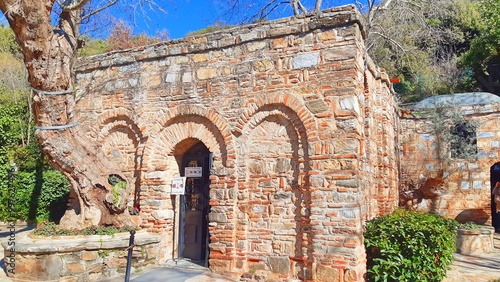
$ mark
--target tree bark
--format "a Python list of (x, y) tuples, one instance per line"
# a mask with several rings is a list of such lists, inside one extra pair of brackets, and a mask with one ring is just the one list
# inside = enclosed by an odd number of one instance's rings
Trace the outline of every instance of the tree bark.
[[(110, 225), (121, 226), (130, 224), (130, 218), (126, 204), (130, 189), (129, 182), (120, 171), (111, 170), (121, 166), (112, 163), (105, 157), (97, 143), (84, 135), (86, 131), (80, 124), (74, 127), (57, 129), (42, 129), (48, 127), (69, 125), (77, 123), (74, 116), (75, 100), (72, 92), (60, 95), (51, 95), (46, 92), (63, 91), (73, 88), (73, 68), (76, 58), (80, 10), (62, 10), (57, 28), (51, 25), (51, 11), (54, 4), (54, 0), (0, 0), (0, 9), (6, 16), (24, 55), (24, 62), (28, 72), (28, 79), (33, 89), (33, 106), (36, 126), (43, 127), (35, 132), (44, 153), (49, 157), (53, 166), (64, 174), (70, 181), (72, 188), (71, 194), (73, 198), (68, 206), (68, 210), (60, 222), (60, 226), (73, 229), (101, 225)], [(116, 176), (128, 184), (122, 189), (109, 183), (109, 176)]]

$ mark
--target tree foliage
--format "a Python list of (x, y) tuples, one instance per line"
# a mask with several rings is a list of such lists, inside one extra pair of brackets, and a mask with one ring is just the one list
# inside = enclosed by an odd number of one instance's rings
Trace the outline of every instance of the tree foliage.
[(26, 136), (30, 136), (29, 140), (33, 140), (34, 131), (32, 126), (27, 126), (34, 121), (29, 119), (27, 100), (9, 100), (6, 96), (8, 92), (0, 90), (0, 97), (5, 102), (0, 104), (0, 221), (15, 220), (57, 220), (62, 216), (69, 193), (69, 184), (66, 178), (60, 173), (51, 169), (46, 159), (42, 154), (37, 142), (27, 142)]
[(99, 39), (92, 39), (88, 36), (86, 36), (82, 39), (84, 43), (84, 45), (78, 51), (78, 56), (89, 56), (106, 53), (108, 49), (108, 42), (107, 40)]
[(0, 38), (3, 40), (0, 40), (0, 52), (2, 53), (6, 53), (16, 55), (17, 57), (21, 56), (21, 52), (19, 47), (16, 43), (14, 34), (10, 28), (4, 26), (0, 26)]
[(56, 220), (62, 216), (60, 209), (64, 209), (69, 190), (68, 180), (60, 173), (51, 169), (41, 152), (40, 147), (34, 139), (33, 120), (30, 105), (29, 92), (26, 81), (26, 76), (19, 49), (14, 40), (14, 36), (11, 29), (6, 27), (0, 27), (0, 78), (0, 221), (13, 220)]
[(225, 22), (221, 21), (217, 21), (215, 24), (211, 25), (199, 30), (192, 32), (191, 32), (186, 35), (191, 36), (200, 35), (208, 33), (217, 31), (231, 28), (237, 26), (235, 25), (226, 24)]
[(435, 168), (440, 171), (451, 171), (451, 164), (458, 159), (469, 160), (475, 160), (477, 156), (476, 130), (481, 125), (476, 121), (472, 120), (464, 115), (459, 105), (455, 105), (448, 103), (437, 103), (434, 108), (422, 113), (422, 116), (426, 118), (430, 121), (427, 133), (435, 137), (435, 143), (432, 149), (434, 150), (433, 155), (438, 161), (439, 167)]
[(157, 32), (156, 36), (150, 36), (145, 33), (142, 33), (138, 35), (133, 35), (133, 28), (122, 19), (114, 20), (113, 26), (108, 37), (105, 40), (101, 39), (93, 39), (88, 36), (84, 36), (82, 40), (85, 44), (78, 51), (78, 56), (89, 56), (117, 50), (123, 50), (135, 47), (158, 43), (169, 39), (169, 34), (165, 29)]
[(127, 24), (122, 20), (120, 18), (114, 25), (107, 40), (108, 45), (107, 47), (107, 51), (121, 50), (141, 46), (157, 43), (163, 40), (168, 40), (168, 33), (162, 33), (157, 37), (151, 37), (143, 33), (139, 35), (134, 36), (132, 35), (133, 31), (132, 27)]
[(500, 95), (500, 0), (482, 0), (474, 3), (474, 5), (478, 11), (480, 21), (476, 21), (477, 35), (471, 41), (470, 48), (461, 58), (461, 62), (464, 67), (470, 69), (473, 77), (478, 86), (487, 91)]
[[(28, 86), (26, 82), (26, 73), (24, 65), (22, 61), (22, 54), (18, 45), (15, 40), (14, 34), (9, 27), (0, 26), (0, 88), (3, 93), (7, 93), (10, 95), (3, 95), (4, 98), (9, 96), (9, 99), (14, 98), (13, 100), (21, 99), (25, 99), (26, 95), (21, 95), (23, 91), (27, 90)], [(10, 101), (1, 98), (0, 103), (7, 103)]]
[(441, 94), (446, 94), (468, 90), (466, 82), (468, 73), (458, 66), (458, 59), (469, 47), (471, 38), (475, 35), (477, 22), (479, 18), (477, 8), (471, 0), (446, 0), (442, 1), (422, 0), (411, 1), (395, 0), (385, 0), (377, 6), (372, 6), (365, 15), (366, 19), (368, 36), (367, 43), (368, 52), (377, 63), (388, 71), (391, 76), (400, 78), (402, 83), (395, 86), (403, 101), (410, 102), (420, 100), (426, 97)]

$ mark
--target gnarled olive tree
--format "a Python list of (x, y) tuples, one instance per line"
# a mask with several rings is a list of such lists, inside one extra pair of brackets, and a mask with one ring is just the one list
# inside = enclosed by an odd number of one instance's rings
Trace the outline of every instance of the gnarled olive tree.
[[(73, 83), (73, 68), (76, 58), (79, 28), (82, 17), (82, 8), (89, 0), (51, 0), (0, 0), (0, 9), (6, 17), (24, 56), (24, 62), (28, 72), (28, 79), (32, 88), (36, 127), (36, 135), (40, 142), (44, 153), (48, 156), (54, 167), (67, 176), (72, 185), (72, 197), (67, 212), (61, 220), (61, 226), (68, 228), (80, 228), (99, 225), (112, 225), (121, 226), (129, 224), (130, 217), (126, 205), (126, 200), (130, 192), (130, 186), (120, 170), (116, 171), (120, 166), (109, 161), (104, 155), (96, 142), (85, 135), (86, 130), (75, 119), (75, 102), (72, 89)], [(55, 26), (51, 24), (51, 14), (58, 4), (58, 22)], [(108, 0), (107, 5), (115, 4), (118, 0)]]

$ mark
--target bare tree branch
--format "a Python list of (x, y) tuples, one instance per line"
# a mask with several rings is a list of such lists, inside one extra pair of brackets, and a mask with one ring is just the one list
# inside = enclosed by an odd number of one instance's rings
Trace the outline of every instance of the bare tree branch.
[(58, 4), (62, 7), (63, 11), (71, 11), (80, 9), (91, 0), (62, 0), (64, 1), (57, 0)]
[[(291, 4), (291, 2), (289, 1), (283, 1), (271, 0), (256, 13), (249, 18), (251, 19), (255, 18), (259, 18), (261, 19), (265, 18), (273, 11), (278, 7), (284, 4)], [(291, 1), (295, 1), (297, 0), (293, 0)]]
[(82, 15), (81, 19), (84, 21), (88, 19), (88, 18), (101, 12), (116, 4), (119, 1), (117, 0), (110, 0), (107, 4), (99, 8), (96, 8), (90, 11), (89, 13)]
[(321, 10), (321, 8), (322, 0), (317, 0), (315, 6), (315, 11), (317, 12)]
[[(266, 10), (261, 10), (262, 13), (261, 14), (259, 17), (260, 19), (264, 19), (276, 9), (281, 5), (284, 4), (290, 4), (290, 3), (286, 1), (282, 1), (275, 5), (266, 12), (264, 11)], [(255, 16), (252, 17), (255, 18)]]
[(300, 10), (302, 10), (302, 13), (307, 13), (307, 9), (304, 7), (300, 0), (296, 0)]
[(297, 2), (299, 1), (295, 0), (293, 0), (291, 1), (293, 12), (294, 10), (294, 15), (298, 15), (299, 13), (298, 3)]
[[(383, 33), (378, 32), (374, 31), (370, 33), (372, 34), (370, 35), (375, 35), (380, 37), (389, 42), (395, 46), (399, 49), (404, 53), (405, 53), (408, 51), (402, 46), (403, 45), (390, 37)], [(369, 47), (374, 46), (372, 45), (368, 47), (367, 49), (368, 51)]]

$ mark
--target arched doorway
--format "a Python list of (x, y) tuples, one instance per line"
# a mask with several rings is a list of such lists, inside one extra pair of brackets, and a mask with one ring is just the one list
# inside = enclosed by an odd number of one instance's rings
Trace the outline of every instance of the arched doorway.
[(185, 195), (181, 196), (180, 202), (179, 247), (179, 257), (191, 260), (193, 262), (203, 266), (208, 267), (208, 257), (209, 251), (208, 247), (209, 241), (208, 227), (209, 199), (209, 177), (212, 164), (212, 155), (203, 143), (199, 142), (186, 151), (182, 158), (182, 163), (180, 171), (180, 175), (186, 177)]
[[(500, 213), (496, 213), (496, 203), (495, 203), (493, 195), (491, 195), (491, 207), (492, 221), (492, 225), (498, 233), (500, 230)], [(500, 181), (500, 162), (495, 164), (490, 168), (490, 180), (491, 188), (490, 192), (495, 186), (496, 182)]]

